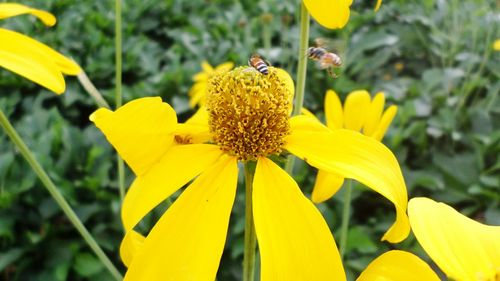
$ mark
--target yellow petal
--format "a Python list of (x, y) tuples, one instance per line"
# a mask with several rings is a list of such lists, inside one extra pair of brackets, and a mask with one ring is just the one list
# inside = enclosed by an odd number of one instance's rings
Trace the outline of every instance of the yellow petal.
[(350, 12), (349, 8), (352, 1), (350, 0), (304, 0), (303, 2), (307, 8), (312, 17), (321, 25), (326, 28), (333, 29), (340, 28), (344, 27), (347, 22), (349, 18)]
[(48, 12), (42, 10), (34, 9), (24, 5), (13, 3), (0, 3), (0, 19), (3, 19), (24, 14), (30, 14), (40, 19), (45, 25), (50, 26), (55, 25), (56, 21), (55, 16)]
[(171, 147), (157, 164), (152, 167), (148, 172), (136, 178), (125, 196), (121, 212), (122, 216), (122, 220), (126, 231), (131, 229), (150, 211), (161, 202), (215, 162), (221, 156), (222, 152), (217, 145), (199, 144), (185, 145)]
[(408, 212), (412, 229), (419, 243), (438, 266), (451, 278), (457, 280), (495, 280), (495, 274), (500, 274), (500, 226), (490, 226), (481, 224), (464, 216), (446, 204), (436, 202), (427, 198), (414, 198), (409, 201)]
[(383, 114), (377, 127), (376, 131), (373, 133), (372, 137), (379, 141), (382, 140), (387, 130), (397, 113), (397, 106), (393, 105), (391, 105)]
[(321, 214), (311, 202), (304, 196), (294, 180), (278, 166), (266, 158), (259, 158), (257, 165), (253, 185), (253, 211), (256, 231), (261, 257), (261, 281), (313, 280), (318, 281), (325, 280), (346, 280), (345, 274), (335, 242), (328, 227)]
[(225, 63), (218, 65), (215, 69), (216, 72), (225, 72), (229, 71), (234, 67), (234, 63), (230, 62), (225, 62)]
[(361, 274), (356, 281), (373, 281), (375, 280), (382, 281), (441, 281), (431, 267), (418, 257), (408, 252), (397, 250), (392, 250), (383, 254), (370, 263), (366, 269)]
[(5, 29), (0, 28), (0, 56), (0, 66), (5, 68), (34, 82), (58, 94), (64, 93), (65, 87), (65, 82), (62, 73), (71, 74), (65, 70), (75, 70), (71, 67), (79, 68), (75, 63), (43, 44), (24, 35)]
[(299, 115), (295, 116), (290, 119), (290, 123), (291, 129), (292, 131), (297, 130), (305, 132), (305, 131), (314, 132), (329, 132), (330, 130), (319, 121), (316, 117), (312, 117), (308, 115)]
[(324, 107), (327, 126), (332, 129), (340, 129), (344, 127), (344, 121), (342, 105), (338, 96), (337, 93), (332, 90), (328, 90), (325, 96)]
[(363, 134), (368, 136), (372, 136), (375, 132), (380, 121), (384, 107), (385, 103), (385, 97), (384, 93), (380, 92), (375, 95), (375, 96), (371, 102), (367, 109), (366, 115), (366, 119), (364, 123), (363, 130)]
[(37, 41), (25, 35), (5, 29), (0, 29), (0, 42), (3, 42), (0, 48), (10, 49), (14, 49), (15, 53), (21, 55), (30, 56), (30, 53), (36, 52), (45, 57), (57, 66), (57, 70), (68, 75), (76, 75), (81, 72), (81, 68), (73, 61), (44, 44)]
[(314, 203), (320, 203), (332, 197), (341, 187), (344, 181), (343, 177), (335, 174), (326, 172), (319, 169), (313, 189), (311, 198)]
[(204, 72), (200, 72), (196, 74), (191, 78), (196, 82), (202, 82), (206, 83), (209, 77), (210, 76), (206, 73)]
[(238, 176), (237, 163), (235, 158), (224, 156), (212, 167), (197, 178), (181, 195), (160, 219), (146, 238), (142, 247), (135, 255), (125, 277), (125, 281), (137, 280), (160, 281), (168, 280), (183, 281), (214, 281), (224, 246), (231, 210), (234, 200)]
[(407, 199), (407, 193), (400, 167), (393, 153), (380, 142), (356, 132), (342, 129), (329, 132), (314, 132), (295, 128), (286, 139), (285, 149), (319, 169), (334, 173), (346, 178), (352, 178), (362, 183), (388, 199), (396, 206), (396, 221), (381, 239), (393, 242), (400, 242), (408, 236), (410, 229), (408, 219), (406, 215)]
[(366, 114), (370, 104), (370, 95), (367, 91), (363, 90), (353, 91), (348, 95), (344, 104), (344, 128), (356, 131), (360, 131), (366, 119)]
[(146, 238), (134, 230), (130, 230), (132, 231), (127, 232), (120, 246), (120, 256), (124, 264), (128, 267), (131, 263), (136, 253), (141, 249), (145, 239)]
[(500, 51), (500, 39), (496, 39), (493, 44), (493, 49), (496, 51)]
[(375, 8), (374, 9), (376, 13), (379, 9), (382, 3), (382, 0), (377, 0), (377, 2)]
[(203, 61), (201, 64), (202, 69), (205, 73), (209, 74), (213, 72), (214, 70), (212, 66), (206, 61)]
[(176, 126), (176, 113), (167, 103), (163, 103), (160, 97), (148, 97), (134, 100), (124, 105), (114, 112), (107, 109), (102, 108), (93, 113), (90, 118), (95, 124), (104, 134), (108, 140), (132, 169), (136, 175), (142, 175), (153, 165), (157, 163), (173, 143), (174, 133)]
[(316, 118), (316, 117), (311, 111), (304, 107), (302, 107), (301, 110), (301, 114), (314, 118)]

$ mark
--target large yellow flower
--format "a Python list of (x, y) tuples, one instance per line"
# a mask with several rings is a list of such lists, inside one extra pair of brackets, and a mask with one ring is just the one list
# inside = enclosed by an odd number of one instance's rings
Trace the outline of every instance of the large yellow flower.
[(412, 198), (408, 206), (408, 213), (412, 229), (419, 243), (433, 260), (449, 278), (459, 281), (500, 281), (500, 226), (490, 226), (479, 223), (461, 214), (451, 207), (443, 203), (439, 203), (427, 198)]
[[(397, 106), (391, 105), (388, 109), (384, 111), (385, 97), (383, 93), (378, 93), (372, 100), (368, 91), (362, 90), (351, 92), (347, 97), (343, 107), (337, 94), (334, 91), (330, 90), (326, 93), (324, 105), (325, 109), (326, 123), (331, 130), (345, 129), (359, 132), (379, 142), (383, 137), (388, 127), (392, 121), (397, 111)], [(410, 230), (408, 219), (406, 215), (407, 200), (407, 192), (404, 186), (398, 186), (398, 189), (387, 189), (387, 187), (382, 185), (375, 185), (370, 187), (388, 199), (395, 205), (396, 211), (396, 222), (382, 239), (392, 242), (399, 242), (406, 238)], [(313, 202), (318, 203), (322, 202), (332, 197), (340, 188), (345, 180), (343, 176), (320, 169), (317, 176), (315, 184), (313, 188), (312, 197)]]
[[(350, 7), (352, 3), (352, 0), (304, 0), (303, 2), (306, 7), (313, 18), (321, 25), (325, 27), (330, 29), (334, 29), (341, 28), (345, 26), (349, 18), (350, 14)], [(383, 0), (377, 0), (375, 11), (378, 11)]]
[[(65, 92), (65, 81), (62, 74), (75, 75), (82, 71), (79, 66), (71, 60), (47, 46), (31, 38), (21, 34), (4, 28), (0, 28), (0, 66), (5, 68), (38, 84), (58, 94)], [(56, 22), (56, 18), (51, 14), (44, 11), (31, 8), (23, 5), (11, 3), (0, 3), (0, 19), (3, 19), (23, 14), (31, 14), (37, 17), (47, 26), (53, 26)]]
[(194, 84), (190, 90), (188, 94), (190, 98), (189, 104), (193, 108), (197, 106), (203, 106), (205, 103), (208, 81), (213, 75), (231, 70), (235, 65), (231, 62), (226, 62), (215, 67), (215, 69), (206, 61), (201, 62), (202, 71), (198, 73), (193, 76)]
[[(368, 186), (379, 186), (391, 190), (406, 189), (396, 158), (384, 145), (373, 139), (349, 130), (330, 130), (310, 116), (289, 117), (294, 83), (285, 71), (270, 67), (268, 75), (262, 75), (252, 67), (241, 67), (215, 76), (209, 81), (206, 109), (185, 124), (177, 124), (175, 111), (159, 98), (143, 98), (128, 103), (114, 112), (102, 108), (90, 117), (132, 169), (137, 177), (128, 191), (123, 203), (122, 218), (126, 234), (121, 246), (121, 256), (128, 269), (125, 280), (214, 280), (216, 275), (225, 242), (230, 214), (236, 191), (238, 172), (238, 161), (256, 161), (252, 195), (254, 221), (261, 259), (261, 281), (318, 280), (345, 280), (343, 267), (331, 232), (319, 211), (302, 193), (294, 179), (267, 157), (279, 154), (285, 150), (296, 155), (315, 167), (359, 180)], [(194, 180), (163, 215), (146, 237), (132, 230), (139, 221), (157, 205), (194, 178)]]

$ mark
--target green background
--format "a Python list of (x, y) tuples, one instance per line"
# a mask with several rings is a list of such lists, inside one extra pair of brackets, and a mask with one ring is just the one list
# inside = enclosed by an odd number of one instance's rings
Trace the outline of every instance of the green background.
[[(324, 93), (333, 88), (343, 99), (351, 90), (385, 91), (388, 104), (398, 104), (399, 111), (383, 142), (396, 154), (403, 170), (410, 197), (425, 196), (448, 203), (472, 218), (490, 224), (500, 225), (500, 52), (493, 52), (492, 42), (499, 37), (500, 3), (492, 0), (485, 1), (396, 0), (384, 2), (378, 14), (373, 11), (374, 1), (354, 1), (349, 22), (343, 30), (326, 30), (312, 20), (310, 38), (327, 37), (345, 62), (338, 79), (332, 79), (312, 62), (308, 65), (305, 106), (322, 119)], [(182, 122), (194, 112), (189, 108), (187, 92), (192, 85), (192, 76), (201, 70), (200, 63), (207, 59), (213, 66), (231, 60), (237, 65), (245, 65), (250, 53), (263, 53), (273, 65), (286, 69), (295, 77), (298, 54), (298, 1), (224, 1), (194, 0), (190, 1), (131, 0), (123, 2), (123, 101), (146, 96), (160, 96), (175, 108)], [(3, 69), (0, 73), (0, 105), (76, 212), (117, 266), (124, 270), (118, 256), (118, 249), (122, 234), (115, 153), (103, 136), (87, 119), (97, 106), (73, 77), (68, 77), (66, 94), (58, 96)], [(0, 133), (0, 280), (110, 280), (111, 277), (83, 241), (4, 133)], [(74, 58), (83, 68), (110, 104), (114, 104), (114, 3), (110, 1), (23, 1), (23, 3), (55, 13), (59, 21), (55, 27), (49, 29), (30, 15), (0, 21), (0, 26), (27, 34)], [(353, 190), (353, 206), (345, 266), (350, 279), (354, 279), (371, 260), (388, 249), (407, 249), (429, 260), (412, 235), (401, 244), (392, 244), (378, 241), (394, 220), (395, 213), (390, 201), (356, 183)], [(241, 179), (217, 280), (237, 280), (241, 279), (244, 223), (244, 196)], [(339, 235), (343, 190), (333, 198), (319, 206), (337, 239)], [(306, 194), (310, 194), (316, 171), (298, 160), (294, 175)], [(140, 224), (142, 230), (147, 231), (167, 207), (162, 204)], [(133, 180), (133, 173), (127, 169), (127, 184)], [(271, 37), (270, 48), (265, 48), (267, 33)]]

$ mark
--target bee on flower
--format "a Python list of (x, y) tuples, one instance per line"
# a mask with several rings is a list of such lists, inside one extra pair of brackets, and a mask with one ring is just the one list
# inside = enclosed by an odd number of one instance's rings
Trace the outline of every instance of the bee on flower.
[[(133, 170), (136, 177), (125, 197), (122, 208), (122, 219), (126, 232), (120, 251), (122, 259), (128, 268), (125, 280), (200, 280), (211, 281), (215, 279), (226, 238), (231, 211), (235, 198), (238, 173), (238, 162), (255, 165), (247, 196), (259, 249), (261, 264), (260, 281), (311, 280), (346, 280), (339, 254), (331, 232), (321, 214), (312, 202), (304, 196), (294, 179), (269, 158), (286, 151), (308, 161), (311, 166), (364, 182), (367, 186), (383, 186), (388, 189), (406, 191), (399, 165), (390, 150), (376, 140), (348, 130), (331, 131), (309, 115), (290, 117), (294, 88), (293, 81), (286, 71), (269, 66), (267, 75), (241, 67), (214, 75), (208, 81), (205, 107), (184, 124), (178, 124), (175, 111), (158, 97), (141, 98), (130, 102), (115, 111), (100, 108), (90, 118)], [(186, 184), (190, 184), (161, 217), (146, 237), (133, 228), (157, 205)], [(390, 230), (389, 241), (397, 240), (408, 234), (409, 228), (396, 235)]]

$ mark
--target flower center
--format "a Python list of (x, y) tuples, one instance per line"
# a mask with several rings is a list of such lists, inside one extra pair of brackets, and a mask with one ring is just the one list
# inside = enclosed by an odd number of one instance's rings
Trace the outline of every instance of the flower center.
[(209, 127), (214, 141), (227, 153), (234, 156), (243, 161), (257, 159), (258, 157), (281, 153), (284, 143), (284, 137), (290, 133), (289, 116), (289, 110), (291, 106), (292, 93), (277, 69), (270, 67), (268, 75), (264, 75), (251, 67), (240, 67), (231, 71), (216, 75), (209, 81), (207, 97), (207, 107), (209, 114)]

